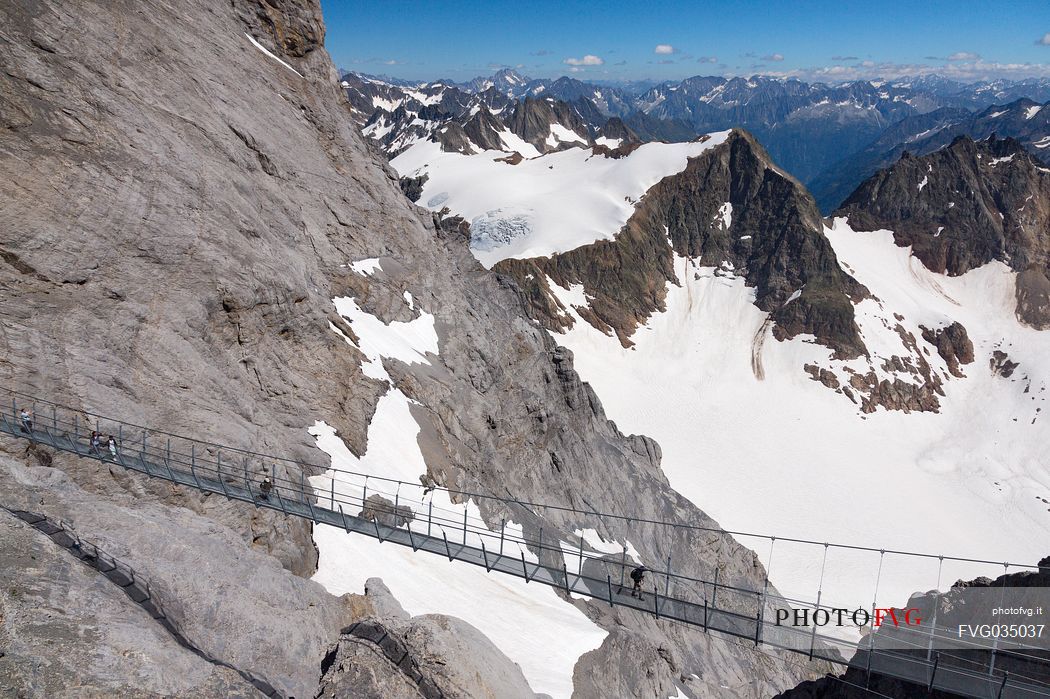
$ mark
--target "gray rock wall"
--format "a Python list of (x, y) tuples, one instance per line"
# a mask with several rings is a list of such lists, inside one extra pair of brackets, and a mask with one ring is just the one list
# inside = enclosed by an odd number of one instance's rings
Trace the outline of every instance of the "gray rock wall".
[[(659, 519), (714, 525), (701, 511), (669, 489), (652, 440), (621, 435), (572, 368), (571, 356), (524, 316), (520, 292), (512, 282), (483, 270), (469, 253), (461, 231), (441, 228), (401, 195), (396, 178), (357, 132), (321, 40), (318, 4), (312, 0), (141, 2), (128, 6), (97, 1), (17, 0), (0, 6), (0, 218), (0, 382), (107, 415), (221, 443), (302, 459), (321, 460), (306, 429), (317, 419), (333, 424), (354, 453), (364, 453), (369, 420), (384, 385), (361, 374), (361, 355), (329, 329), (335, 296), (354, 295), (364, 309), (388, 321), (413, 317), (402, 292), (436, 317), (441, 353), (428, 367), (387, 363), (396, 385), (412, 399), (430, 472), (442, 485)], [(2, 440), (10, 473), (35, 468), (3, 497), (40, 496), (35, 508), (70, 520), (159, 579), (193, 635), (222, 659), (272, 668), (298, 696), (318, 681), (321, 662), (337, 636), (342, 604), (293, 576), (310, 574), (316, 561), (308, 525), (62, 456), (43, 466), (21, 445)], [(718, 563), (725, 579), (758, 586), (765, 574), (752, 553), (732, 543), (719, 550), (712, 536), (546, 510), (510, 513), (532, 533), (596, 526), (608, 539), (629, 536), (647, 561), (663, 561), (672, 550), (683, 574), (709, 574)], [(761, 663), (756, 655), (693, 631), (659, 624), (641, 614), (607, 617), (591, 603), (576, 602), (604, 626), (620, 625), (676, 652), (681, 674), (755, 678), (740, 696), (759, 696), (770, 686), (789, 686), (821, 669)], [(633, 675), (612, 645), (600, 651), (612, 686), (634, 686)], [(348, 262), (378, 256), (385, 271), (367, 279), (351, 271)], [(279, 55), (291, 69), (253, 47), (245, 32)], [(491, 523), (508, 513), (481, 504)], [(368, 616), (350, 600), (350, 615)], [(81, 637), (98, 633), (96, 620)], [(601, 693), (591, 684), (579, 696)]]

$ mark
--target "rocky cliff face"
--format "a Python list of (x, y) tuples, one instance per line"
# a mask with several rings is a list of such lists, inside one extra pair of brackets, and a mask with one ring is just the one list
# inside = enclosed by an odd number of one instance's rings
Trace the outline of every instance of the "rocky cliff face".
[(860, 186), (834, 215), (847, 216), (854, 227), (861, 230), (891, 229), (899, 246), (911, 246), (914, 255), (933, 271), (957, 276), (997, 259), (1017, 271), (1017, 316), (1024, 322), (1039, 329), (1050, 327), (1050, 170), (1025, 150), (1021, 143), (1011, 138), (998, 139), (993, 136), (978, 143), (967, 137), (958, 137), (947, 147), (920, 158), (905, 153), (895, 165), (879, 172)]
[(578, 137), (579, 142), (586, 144), (589, 140), (587, 128), (575, 109), (568, 103), (551, 99), (539, 99), (527, 98), (515, 105), (507, 120), (508, 127), (525, 141), (531, 143), (542, 153), (552, 148), (547, 140), (551, 133), (551, 125), (560, 124)]
[[(329, 328), (346, 326), (331, 299), (348, 295), (385, 322), (432, 313), (440, 340), (440, 354), (425, 368), (387, 361), (393, 383), (413, 400), (428, 470), (442, 485), (619, 512), (634, 518), (715, 523), (667, 486), (653, 441), (620, 433), (572, 367), (572, 357), (524, 316), (519, 289), (478, 266), (458, 228), (441, 228), (402, 195), (382, 156), (362, 140), (322, 42), (319, 4), (312, 0), (144, 2), (131, 10), (106, 3), (20, 0), (1, 7), (0, 214), (9, 225), (0, 239), (0, 382), (89, 410), (221, 443), (308, 461), (319, 457), (307, 428), (320, 419), (334, 426), (353, 453), (365, 453), (369, 421), (388, 383), (363, 375), (362, 354)], [(26, 500), (119, 551), (152, 579), (192, 641), (232, 668), (255, 672), (286, 695), (302, 696), (333, 687), (330, 654), (344, 624), (378, 616), (372, 605), (353, 598), (338, 600), (298, 577), (312, 572), (316, 558), (309, 525), (3, 440), (4, 504)], [(35, 578), (28, 534), (0, 538), (17, 580), (37, 580), (32, 596), (4, 598), (0, 683), (30, 695), (107, 696), (133, 684), (182, 696), (252, 693), (234, 676), (201, 663), (156, 628), (135, 638), (136, 655), (123, 653), (131, 641), (109, 629), (143, 622), (139, 607), (116, 604), (56, 552), (46, 551), (50, 575)], [(618, 629), (617, 638), (589, 654), (578, 696), (601, 696), (604, 687), (639, 687), (632, 648), (657, 647), (646, 682), (660, 672), (659, 688), (686, 684), (693, 696), (763, 696), (812, 674), (795, 664), (771, 665), (747, 650), (639, 615), (575, 601), (597, 624)], [(731, 542), (717, 549), (701, 534), (603, 521), (555, 509), (526, 519), (527, 532), (596, 527), (609, 541), (629, 535), (647, 561), (681, 552), (683, 574), (708, 574), (718, 564), (724, 580), (758, 586), (765, 573), (751, 552)], [(87, 607), (106, 604), (107, 613), (91, 619), (58, 608), (53, 615), (78, 633), (63, 642), (63, 659), (79, 669), (107, 657), (99, 672), (66, 672), (61, 664), (42, 665), (54, 638), (28, 614), (59, 591)], [(363, 278), (347, 266), (364, 258), (381, 258), (384, 273)], [(769, 272), (768, 294), (776, 300), (791, 281)], [(686, 231), (676, 231), (678, 245), (692, 244)], [(493, 523), (504, 514), (481, 508)]]
[(743, 276), (756, 291), (755, 305), (770, 313), (778, 337), (787, 338), (808, 332), (842, 357), (853, 358), (866, 352), (854, 322), (853, 304), (866, 296), (866, 290), (841, 269), (824, 235), (821, 217), (812, 199), (795, 180), (778, 169), (750, 135), (737, 130), (723, 144), (692, 160), (683, 172), (666, 178), (648, 191), (627, 224), (614, 240), (595, 243), (548, 259), (504, 260), (495, 269), (514, 276), (525, 290), (535, 316), (552, 329), (563, 327), (567, 320), (549, 290), (547, 277), (565, 289), (580, 283), (591, 301), (586, 319), (600, 329), (613, 329), (626, 346), (633, 332), (653, 312), (662, 309), (666, 283), (675, 281), (672, 265), (675, 255), (697, 259), (700, 265), (718, 268), (725, 274)]

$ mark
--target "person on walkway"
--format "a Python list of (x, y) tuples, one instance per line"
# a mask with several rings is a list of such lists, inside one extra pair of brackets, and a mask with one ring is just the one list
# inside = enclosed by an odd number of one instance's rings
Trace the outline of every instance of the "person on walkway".
[(115, 439), (111, 434), (108, 437), (107, 443), (110, 455), (114, 461), (118, 461), (117, 444)]
[(271, 493), (273, 486), (271, 479), (268, 477), (264, 477), (264, 478), (260, 485), (261, 499), (265, 501), (268, 501), (270, 493)]
[(101, 446), (101, 437), (100, 433), (96, 431), (92, 431), (90, 441), (90, 454), (94, 455), (100, 458), (102, 457)]
[(643, 565), (635, 568), (630, 574), (630, 576), (633, 582), (633, 588), (631, 592), (631, 597), (636, 597), (640, 600), (643, 599), (642, 592), (642, 585), (644, 578), (644, 576), (648, 569)]
[(21, 431), (28, 434), (32, 434), (33, 430), (33, 415), (32, 411), (27, 411), (24, 407), (20, 412), (20, 419), (22, 424)]

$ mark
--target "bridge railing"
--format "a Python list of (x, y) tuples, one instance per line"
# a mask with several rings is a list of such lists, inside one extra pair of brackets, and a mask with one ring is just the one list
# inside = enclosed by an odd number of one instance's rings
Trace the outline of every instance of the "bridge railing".
[[(253, 502), (262, 500), (261, 478), (269, 477), (274, 489), (266, 496), (271, 505), (286, 512), (306, 506), (314, 521), (322, 522), (317, 509), (372, 520), (381, 539), (379, 524), (485, 552), (498, 560), (511, 556), (521, 559), (527, 580), (530, 562), (559, 572), (567, 590), (613, 601), (623, 588), (631, 589), (630, 571), (639, 563), (629, 549), (629, 534), (616, 544), (620, 550), (594, 550), (608, 543), (586, 535), (539, 531), (527, 535), (522, 526), (505, 517), (496, 529), (487, 522), (470, 500), (485, 499), (501, 502), (507, 512), (540, 513), (547, 507), (588, 517), (640, 521), (620, 516), (426, 486), (375, 475), (294, 462), (240, 449), (230, 448), (95, 415), (9, 391), (10, 403), (0, 414), (9, 431), (27, 428), (26, 434), (84, 456), (165, 477), (179, 483), (176, 472), (189, 474), (199, 489)], [(653, 612), (707, 628), (716, 614), (725, 630), (762, 644), (785, 648), (835, 662), (846, 662), (860, 650), (880, 658), (889, 653), (925, 653), (928, 667), (934, 654), (932, 640), (950, 631), (933, 623), (918, 630), (906, 629), (895, 637), (895, 648), (876, 648), (873, 634), (862, 636), (862, 630), (834, 631), (814, 627), (797, 628), (779, 625), (774, 613), (784, 606), (812, 611), (840, 609), (825, 592), (828, 552), (832, 550), (872, 553), (873, 549), (733, 532), (670, 522), (644, 521), (648, 524), (682, 528), (723, 538), (755, 538), (769, 545), (768, 567), (776, 544), (816, 548), (824, 553), (820, 579), (813, 594), (784, 594), (765, 586), (721, 578), (717, 559), (710, 567), (711, 575), (693, 575), (675, 571), (670, 557), (665, 566), (651, 565), (643, 592), (653, 600)], [(980, 643), (961, 644), (958, 651), (937, 651), (940, 673), (968, 670), (994, 674), (997, 657), (1018, 657), (1039, 663), (1047, 660), (1021, 645), (1004, 643), (990, 649)], [(982, 560), (879, 551), (880, 563), (889, 555), (925, 560), (988, 563)], [(113, 450), (104, 438), (95, 449), (89, 437), (93, 431), (114, 436)], [(31, 429), (22, 422), (21, 409), (31, 411)], [(980, 660), (965, 654), (969, 651), (985, 651)], [(321, 475), (306, 475), (309, 466)], [(1012, 564), (994, 564), (1008, 571)], [(1012, 679), (1023, 684), (1024, 676)]]

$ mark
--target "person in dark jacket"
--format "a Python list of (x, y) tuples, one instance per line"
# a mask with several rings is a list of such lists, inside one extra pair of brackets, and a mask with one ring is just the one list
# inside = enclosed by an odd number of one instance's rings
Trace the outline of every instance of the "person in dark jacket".
[(100, 458), (102, 457), (101, 448), (101, 434), (96, 431), (91, 432), (90, 447), (89, 453)]
[(633, 588), (631, 594), (632, 597), (636, 597), (640, 600), (643, 599), (642, 592), (642, 585), (644, 578), (644, 576), (648, 569), (643, 565), (635, 568), (630, 574), (630, 576), (633, 582)]
[(269, 477), (264, 477), (264, 478), (260, 485), (260, 496), (262, 500), (268, 500), (273, 487), (272, 482)]

